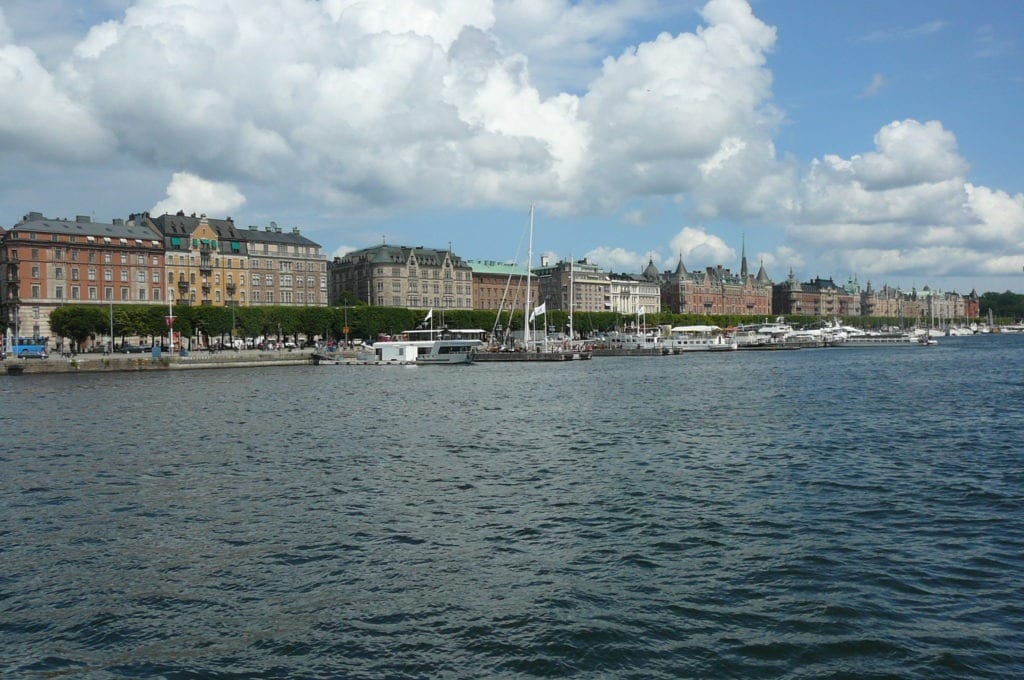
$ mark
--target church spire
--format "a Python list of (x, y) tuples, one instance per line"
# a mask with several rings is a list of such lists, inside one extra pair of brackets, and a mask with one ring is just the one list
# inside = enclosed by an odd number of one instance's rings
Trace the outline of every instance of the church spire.
[(743, 279), (747, 278), (749, 274), (748, 270), (748, 266), (745, 248), (745, 234), (743, 234), (742, 239), (742, 244), (741, 267), (740, 274)]

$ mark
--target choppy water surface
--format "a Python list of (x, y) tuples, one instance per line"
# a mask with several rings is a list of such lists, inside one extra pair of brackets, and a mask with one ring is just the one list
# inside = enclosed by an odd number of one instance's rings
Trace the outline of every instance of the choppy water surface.
[(337, 367), (0, 378), (0, 673), (13, 677), (321, 678), (460, 677), (1006, 678), (1024, 676), (1024, 336), (948, 339), (936, 348), (831, 350), (651, 358), (605, 358), (562, 364), (400, 368)]

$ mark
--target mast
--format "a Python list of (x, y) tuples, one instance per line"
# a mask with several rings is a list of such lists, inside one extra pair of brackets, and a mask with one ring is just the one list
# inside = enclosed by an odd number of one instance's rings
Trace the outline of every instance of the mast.
[(527, 268), (524, 320), (524, 344), (526, 349), (529, 350), (530, 337), (529, 322), (529, 317), (531, 310), (531, 278), (532, 256), (532, 248), (534, 221), (534, 204), (530, 205), (530, 216), (529, 231)]
[(572, 343), (574, 338), (573, 324), (574, 304), (574, 261), (572, 256), (570, 253), (570, 271), (569, 294), (569, 342)]

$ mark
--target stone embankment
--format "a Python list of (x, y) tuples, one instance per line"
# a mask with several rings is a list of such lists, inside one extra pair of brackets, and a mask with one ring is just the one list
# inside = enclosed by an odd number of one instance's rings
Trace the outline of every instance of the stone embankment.
[(237, 352), (231, 351), (209, 353), (205, 352), (191, 353), (184, 357), (163, 355), (157, 359), (148, 354), (80, 354), (70, 358), (51, 356), (46, 359), (7, 359), (0, 363), (0, 374), (14, 375), (126, 371), (191, 370), (203, 369), (242, 368), (305, 365), (312, 365), (312, 350), (273, 351), (246, 350)]

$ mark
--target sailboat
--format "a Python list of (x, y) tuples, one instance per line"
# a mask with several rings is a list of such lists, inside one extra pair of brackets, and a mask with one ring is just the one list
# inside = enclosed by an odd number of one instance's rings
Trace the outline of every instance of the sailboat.
[(551, 347), (534, 341), (532, 337), (531, 325), (538, 316), (545, 315), (546, 321), (546, 301), (535, 307), (531, 298), (532, 256), (535, 208), (531, 204), (529, 216), (529, 229), (528, 252), (526, 270), (526, 287), (523, 322), (524, 322), (522, 346), (515, 351), (478, 351), (475, 355), (476, 362), (499, 361), (562, 361), (591, 359), (590, 351), (568, 349), (560, 347)]

